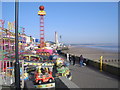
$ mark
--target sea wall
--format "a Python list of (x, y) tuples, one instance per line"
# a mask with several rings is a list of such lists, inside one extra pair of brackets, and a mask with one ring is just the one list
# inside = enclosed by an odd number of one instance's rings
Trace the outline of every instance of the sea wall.
[[(102, 63), (102, 70), (106, 72), (108, 72), (114, 75), (119, 76), (120, 76), (120, 72), (119, 74), (120, 68), (115, 66), (114, 66), (104, 63)], [(92, 66), (98, 69), (100, 69), (100, 62), (95, 61), (91, 60), (88, 59), (88, 65)]]
[[(106, 72), (111, 73), (111, 74), (116, 76), (120, 76), (119, 70), (120, 72), (120, 67), (119, 67), (105, 63), (102, 63), (102, 70)], [(98, 69), (99, 71), (100, 67), (100, 61), (97, 61), (91, 60), (87, 58), (85, 58), (87, 61), (87, 65), (90, 66), (91, 66)], [(79, 63), (79, 57), (74, 55), (75, 57), (76, 63)], [(67, 57), (66, 53), (62, 52), (59, 54), (65, 57)], [(73, 56), (72, 54), (71, 56)]]

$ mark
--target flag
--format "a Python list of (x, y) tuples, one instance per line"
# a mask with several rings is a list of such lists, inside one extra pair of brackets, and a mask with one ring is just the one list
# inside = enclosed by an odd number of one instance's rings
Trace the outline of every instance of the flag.
[(13, 32), (15, 28), (14, 23), (13, 21), (12, 23), (8, 21), (8, 30), (13, 30)]
[(0, 28), (1, 26), (3, 30), (4, 27), (3, 26), (5, 22), (5, 20), (1, 20), (0, 18)]

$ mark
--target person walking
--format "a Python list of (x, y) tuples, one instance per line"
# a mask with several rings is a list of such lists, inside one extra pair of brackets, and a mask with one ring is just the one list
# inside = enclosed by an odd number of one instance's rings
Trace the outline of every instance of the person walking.
[(70, 65), (71, 63), (72, 58), (70, 54), (69, 55), (69, 61)]
[(67, 60), (69, 63), (69, 53), (67, 51)]
[(73, 65), (75, 65), (75, 55), (71, 56), (73, 57)]
[(79, 64), (80, 62), (80, 67), (83, 67), (83, 61), (84, 59), (82, 55), (80, 55)]

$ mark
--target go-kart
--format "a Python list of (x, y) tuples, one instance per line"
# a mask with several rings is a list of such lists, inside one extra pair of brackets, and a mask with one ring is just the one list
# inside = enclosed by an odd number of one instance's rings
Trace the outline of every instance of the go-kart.
[(40, 84), (45, 83), (47, 83), (45, 82), (50, 83), (54, 81), (53, 75), (52, 77), (52, 72), (50, 71), (51, 70), (40, 68), (39, 67), (35, 73), (35, 83)]

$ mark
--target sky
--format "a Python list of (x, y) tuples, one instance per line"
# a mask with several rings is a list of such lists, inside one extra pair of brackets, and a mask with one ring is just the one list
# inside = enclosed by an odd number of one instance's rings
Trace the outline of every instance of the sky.
[[(25, 32), (28, 36), (32, 36), (36, 38), (39, 38), (40, 36), (40, 16), (37, 15), (39, 8), (40, 5), (44, 5), (45, 7), (46, 14), (45, 19), (45, 40), (48, 41), (54, 41), (55, 33), (55, 31), (57, 31), (59, 37), (61, 34), (62, 38), (61, 39), (59, 38), (59, 41), (65, 43), (70, 44), (74, 44), (93, 43), (118, 43), (118, 3), (116, 2), (20, 2), (19, 5), (19, 26), (25, 28)], [(2, 19), (6, 20), (5, 21), (5, 26), (7, 29), (7, 23), (8, 21), (13, 22), (15, 19), (15, 4), (12, 2), (3, 2), (2, 5)]]

